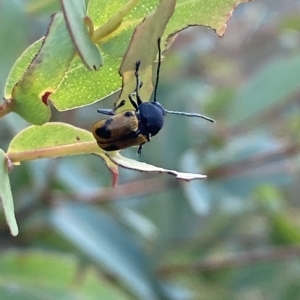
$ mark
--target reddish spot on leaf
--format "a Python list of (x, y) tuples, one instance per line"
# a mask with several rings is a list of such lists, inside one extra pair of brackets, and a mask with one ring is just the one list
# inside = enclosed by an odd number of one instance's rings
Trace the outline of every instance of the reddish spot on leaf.
[(51, 94), (51, 92), (45, 92), (42, 97), (42, 100), (45, 105), (48, 105), (48, 99)]

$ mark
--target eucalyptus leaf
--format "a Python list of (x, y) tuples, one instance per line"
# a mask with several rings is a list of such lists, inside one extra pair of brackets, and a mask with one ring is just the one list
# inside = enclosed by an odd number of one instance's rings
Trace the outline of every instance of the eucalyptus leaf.
[(149, 264), (146, 257), (137, 243), (125, 229), (120, 226), (117, 222), (107, 215), (100, 211), (85, 205), (75, 204), (65, 204), (53, 208), (51, 215), (52, 226), (62, 235), (77, 247), (96, 264), (118, 278), (140, 299), (151, 300), (160, 299), (156, 283)]
[(84, 21), (87, 16), (86, 6), (84, 0), (78, 1), (65, 0), (61, 0), (62, 8), (69, 32), (77, 52), (81, 58), (83, 62), (89, 70), (98, 70), (102, 64), (102, 58), (100, 53), (96, 45), (92, 41), (89, 35), (85, 21)]
[(300, 74), (300, 55), (286, 58), (281, 58), (264, 65), (260, 71), (252, 77), (237, 94), (229, 110), (228, 120), (232, 126), (249, 119), (254, 118), (273, 109), (275, 106), (279, 105), (288, 99), (293, 94), (300, 90), (300, 83), (297, 76)]
[(7, 158), (7, 157), (2, 149), (0, 149), (0, 200), (2, 203), (6, 220), (10, 230), (11, 234), (14, 236), (18, 235), (18, 227), (15, 216), (13, 199), (8, 174), (9, 166), (9, 162)]
[(12, 98), (14, 102), (14, 111), (24, 118), (24, 119), (33, 124), (40, 125), (48, 121), (51, 115), (51, 111), (48, 105), (48, 99), (51, 93), (55, 90), (65, 74), (65, 71), (74, 57), (75, 51), (72, 43), (62, 15), (61, 13), (57, 13), (53, 18), (47, 34), (39, 51), (24, 74), (21, 79), (14, 87), (12, 91)]
[(95, 299), (120, 300), (129, 299), (120, 293), (116, 288), (107, 281), (102, 281), (94, 268), (88, 268), (83, 272), (80, 273), (80, 280), (76, 280), (79, 274), (79, 261), (73, 256), (59, 253), (38, 251), (31, 250), (27, 251), (13, 251), (3, 252), (0, 258), (0, 291), (2, 299), (27, 300), (56, 299), (87, 299), (91, 300)]

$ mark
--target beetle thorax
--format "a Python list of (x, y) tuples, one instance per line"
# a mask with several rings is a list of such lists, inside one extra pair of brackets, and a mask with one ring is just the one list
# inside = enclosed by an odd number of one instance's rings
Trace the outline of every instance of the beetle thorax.
[(165, 111), (163, 107), (157, 102), (143, 102), (143, 103), (139, 105), (138, 118), (141, 126), (140, 130), (146, 134), (147, 133), (148, 133), (152, 136), (156, 135), (161, 129), (163, 126)]

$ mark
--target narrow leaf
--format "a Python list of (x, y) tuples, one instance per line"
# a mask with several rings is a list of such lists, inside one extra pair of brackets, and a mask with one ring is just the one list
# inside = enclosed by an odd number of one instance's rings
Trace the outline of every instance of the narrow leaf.
[[(49, 299), (81, 299), (96, 300), (100, 299), (111, 300), (121, 300), (130, 299), (118, 291), (115, 286), (107, 280), (103, 280), (95, 268), (87, 267), (83, 272), (80, 268), (80, 262), (76, 259), (75, 255), (66, 255), (52, 252), (27, 250), (21, 251), (15, 251), (11, 250), (2, 252), (0, 258), (0, 293), (2, 299), (26, 300)], [(80, 280), (77, 279), (80, 275)]]
[(298, 79), (300, 72), (300, 56), (294, 56), (294, 57), (277, 60), (268, 64), (257, 74), (238, 92), (232, 105), (228, 119), (232, 126), (247, 119), (256, 117), (258, 115), (264, 113), (278, 105), (287, 99), (291, 95), (300, 90), (300, 82)]
[(0, 201), (2, 202), (5, 216), (8, 225), (11, 233), (14, 236), (18, 235), (18, 227), (15, 216), (14, 211), (14, 206), (12, 194), (9, 180), (8, 171), (9, 167), (8, 166), (8, 160), (3, 150), (1, 148), (0, 150)]
[(87, 15), (86, 8), (84, 0), (79, 1), (61, 0), (62, 8), (69, 32), (75, 47), (81, 59), (87, 68), (91, 70), (97, 70), (101, 67), (102, 63), (102, 58), (97, 46), (92, 42), (87, 29), (84, 19)]
[[(128, 99), (128, 95), (134, 91), (136, 86), (135, 69), (136, 62), (140, 61), (139, 77), (143, 84), (139, 92), (141, 97), (144, 101), (148, 101), (151, 96), (153, 88), (152, 83), (152, 67), (158, 51), (158, 39), (162, 37), (165, 28), (174, 11), (176, 2), (175, 0), (161, 0), (155, 11), (147, 16), (140, 25), (137, 26), (134, 32), (128, 49), (124, 57), (119, 71), (122, 76), (122, 90), (117, 104), (124, 99)], [(126, 104), (118, 111), (122, 111), (133, 107), (128, 100)]]
[(149, 265), (147, 259), (139, 246), (129, 233), (110, 217), (102, 212), (94, 208), (72, 203), (71, 205), (66, 204), (54, 207), (51, 216), (52, 225), (63, 236), (78, 247), (83, 253), (97, 264), (115, 276), (125, 284), (132, 292), (136, 294), (138, 299), (143, 299), (147, 300), (160, 299), (157, 294), (154, 278)]
[(142, 162), (138, 162), (138, 161), (127, 158), (120, 155), (119, 152), (109, 152), (111, 153), (107, 153), (107, 156), (116, 164), (124, 168), (143, 172), (147, 172), (166, 173), (174, 176), (178, 179), (189, 181), (196, 179), (201, 179), (206, 178), (206, 175), (187, 173), (178, 172), (174, 170), (165, 169), (160, 167), (158, 167)]

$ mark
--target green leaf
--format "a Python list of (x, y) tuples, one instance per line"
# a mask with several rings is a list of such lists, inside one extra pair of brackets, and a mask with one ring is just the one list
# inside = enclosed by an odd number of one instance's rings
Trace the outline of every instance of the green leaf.
[[(52, 25), (46, 40), (48, 40), (46, 49), (41, 49), (38, 56), (14, 90), (14, 97), (16, 101), (16, 111), (25, 119), (35, 124), (42, 124), (50, 118), (50, 110), (44, 103), (48, 98), (46, 92), (52, 93), (49, 97), (58, 110), (67, 110), (91, 104), (117, 91), (121, 84), (121, 79), (117, 71), (121, 63), (121, 59), (127, 51), (130, 39), (136, 26), (141, 24), (133, 39), (129, 50), (124, 59), (121, 70), (124, 83), (121, 97), (127, 98), (134, 89), (134, 81), (133, 71), (136, 60), (142, 60), (141, 75), (144, 85), (141, 91), (141, 96), (145, 101), (149, 100), (152, 90), (152, 66), (157, 50), (157, 37), (162, 36), (163, 42), (170, 35), (190, 25), (200, 24), (214, 28), (220, 33), (233, 9), (240, 1), (227, 0), (210, 2), (209, 5), (201, 0), (197, 0), (186, 2), (177, 2), (175, 11), (163, 34), (166, 23), (172, 12), (175, 1), (160, 0), (156, 10), (157, 0), (131, 0), (124, 5), (118, 1), (90, 0), (88, 7), (88, 15), (96, 28), (94, 38), (97, 39), (97, 31), (101, 31), (100, 45), (106, 65), (98, 72), (89, 72), (83, 65), (81, 60), (77, 57), (70, 63), (73, 58), (74, 50), (65, 25), (63, 21), (56, 26)], [(72, 34), (73, 38), (82, 38), (81, 46), (89, 48), (88, 43), (95, 51), (95, 47), (87, 39), (86, 30), (81, 19), (85, 11), (82, 4), (80, 9), (70, 11), (70, 15), (78, 15), (74, 20), (72, 16), (66, 17), (72, 24), (72, 32), (77, 31), (73, 26), (78, 25), (81, 29), (81, 35)], [(21, 60), (28, 63), (14, 67), (16, 76), (9, 78), (6, 91), (6, 99), (11, 93), (12, 85), (20, 78), (35, 54), (28, 50), (24, 55), (29, 55)], [(123, 109), (132, 109), (131, 105), (126, 104)], [(148, 15), (147, 19), (142, 24), (143, 18)], [(85, 52), (84, 57), (90, 57)], [(49, 60), (44, 57), (50, 55)], [(59, 34), (54, 34), (56, 29)], [(69, 5), (69, 1), (65, 2)]]
[(121, 61), (120, 59), (104, 53), (103, 56), (105, 63), (101, 68), (101, 70), (93, 72), (89, 71), (83, 66), (81, 61), (78, 57), (74, 59), (66, 72), (66, 76), (58, 88), (51, 96), (51, 100), (53, 104), (58, 110), (62, 111), (80, 107), (97, 102), (101, 98), (103, 98), (113, 93), (118, 90), (121, 84), (121, 79), (117, 71)]
[[(143, 85), (140, 91), (141, 98), (145, 101), (149, 101), (153, 90), (152, 83), (152, 68), (157, 52), (157, 42), (158, 38), (162, 37), (162, 43), (172, 35), (181, 30), (191, 25), (200, 25), (210, 27), (215, 30), (221, 36), (224, 34), (227, 22), (234, 8), (240, 3), (245, 1), (227, 0), (222, 1), (216, 0), (208, 2), (204, 0), (184, 1), (177, 1), (161, 0), (158, 5), (155, 11), (150, 14), (144, 19), (142, 23), (137, 26), (132, 36), (130, 44), (122, 62), (120, 69), (120, 73), (123, 79), (122, 90), (116, 105), (122, 100), (128, 98), (128, 95), (134, 91), (136, 83), (134, 72), (134, 67), (137, 60), (141, 61), (141, 65), (139, 74)], [(124, 111), (133, 108), (128, 100), (126, 103), (119, 111)]]
[(64, 15), (70, 35), (73, 41), (75, 47), (81, 59), (87, 68), (91, 70), (98, 70), (102, 64), (102, 58), (97, 46), (91, 41), (84, 19), (87, 15), (86, 8), (84, 0), (79, 1), (61, 0), (62, 7)]
[[(31, 126), (27, 128), (22, 131), (12, 140), (10, 144), (7, 152), (9, 156), (13, 156), (15, 154), (23, 152), (33, 152), (37, 150), (43, 150), (47, 156), (46, 150), (48, 149), (50, 151), (60, 147), (70, 145), (75, 147), (74, 151), (78, 150), (77, 154), (80, 154), (80, 145), (86, 142), (95, 142), (94, 138), (91, 132), (73, 126), (65, 123), (54, 122), (52, 123), (47, 123), (41, 126)], [(66, 156), (69, 153), (65, 153)]]
[[(121, 63), (121, 59), (127, 48), (129, 41), (130, 35), (122, 35), (123, 42), (121, 44), (118, 38), (114, 40), (111, 48), (106, 47), (102, 42), (100, 46), (102, 50), (105, 63), (99, 72), (89, 72), (83, 67), (79, 59), (74, 60), (67, 71), (66, 76), (58, 89), (51, 96), (51, 100), (57, 109), (62, 111), (83, 106), (94, 103), (117, 91), (121, 85), (121, 78), (117, 71)], [(124, 5), (117, 1), (90, 0), (88, 7), (88, 15), (91, 19), (95, 27), (111, 22), (111, 17), (115, 14), (119, 17), (124, 15), (124, 11), (128, 12), (128, 2)], [(141, 18), (145, 13), (145, 8), (140, 7), (139, 14)], [(128, 33), (131, 34), (136, 23), (130, 23), (131, 31)], [(112, 26), (118, 26), (118, 21), (123, 20), (117, 18)], [(123, 32), (121, 26), (118, 30), (118, 36)], [(116, 55), (116, 50), (120, 55)], [(133, 0), (131, 4), (137, 1)]]
[(252, 0), (193, 0), (189, 1), (183, 0), (177, 0), (175, 12), (166, 29), (165, 35), (174, 34), (179, 31), (189, 26), (200, 25), (205, 27), (209, 27), (215, 31), (219, 36), (223, 36), (225, 32), (227, 26), (227, 22), (231, 16), (233, 11), (239, 4), (251, 1)]
[[(143, 85), (139, 91), (141, 98), (147, 101), (150, 99), (153, 89), (152, 84), (152, 68), (158, 49), (158, 40), (163, 34), (165, 28), (175, 9), (176, 1), (174, 0), (161, 0), (156, 10), (145, 18), (141, 24), (136, 27), (127, 52), (123, 59), (120, 71), (123, 80), (122, 85), (122, 90), (117, 103), (118, 105), (122, 99), (128, 99), (128, 95), (134, 91), (136, 86), (135, 69), (135, 65), (137, 61), (140, 61), (139, 77), (143, 84)], [(128, 100), (128, 105), (125, 104), (119, 111), (120, 112), (132, 107), (131, 103)]]
[[(88, 14), (91, 18), (96, 28), (94, 38), (100, 45), (104, 52), (119, 58), (122, 58), (126, 52), (133, 32), (136, 26), (141, 23), (145, 16), (153, 12), (157, 4), (157, 0), (130, 0), (125, 3), (117, 0), (108, 1), (98, 0), (90, 0), (88, 7)], [(116, 29), (107, 36), (104, 36), (104, 27), (109, 27), (110, 30), (105, 30), (109, 33), (114, 28)]]
[[(136, 26), (141, 23), (146, 14), (151, 19), (141, 24), (141, 28), (135, 34), (122, 64), (120, 71), (123, 75), (123, 89), (120, 99), (128, 98), (129, 93), (133, 92), (135, 86), (134, 67), (137, 60), (142, 60), (141, 77), (144, 84), (141, 90), (141, 98), (149, 101), (152, 91), (152, 65), (157, 52), (157, 36), (162, 36), (164, 41), (169, 35), (188, 26), (188, 24), (196, 24), (190, 22), (191, 16), (197, 19), (196, 23), (212, 27), (220, 33), (233, 9), (240, 1), (226, 0), (222, 2), (216, 1), (208, 5), (202, 1), (192, 1), (195, 9), (191, 9), (190, 2), (177, 3), (174, 13), (163, 34), (165, 23), (172, 11), (173, 1), (160, 1), (157, 11), (153, 11), (158, 1), (150, 0), (141, 0), (136, 5), (133, 11), (121, 18), (115, 20), (116, 30), (101, 40), (100, 45), (105, 63), (99, 72), (89, 72), (80, 65), (79, 59), (74, 61), (67, 72), (67, 76), (62, 83), (57, 91), (51, 95), (51, 99), (58, 110), (66, 110), (94, 103), (118, 90), (121, 84), (121, 79), (116, 71), (121, 63), (121, 59), (126, 53), (131, 37)], [(106, 26), (117, 12), (123, 12), (125, 6), (117, 0), (110, 1), (96, 0), (89, 0), (88, 14), (96, 28)], [(130, 104), (126, 103), (124, 110), (132, 108)], [(122, 21), (118, 27), (118, 22)]]
[(15, 217), (14, 210), (14, 206), (12, 194), (10, 184), (8, 173), (9, 166), (8, 165), (8, 160), (3, 150), (1, 148), (0, 151), (0, 201), (2, 202), (5, 216), (8, 225), (10, 229), (11, 234), (14, 236), (18, 235), (18, 226)]
[(270, 230), (270, 234), (272, 239), (274, 243), (281, 245), (295, 245), (300, 243), (300, 234), (299, 227), (296, 221), (296, 220), (290, 217), (292, 216), (284, 211), (280, 211), (272, 214), (269, 214)]
[(41, 126), (31, 126), (25, 129), (15, 136), (9, 146), (7, 153), (11, 161), (15, 163), (26, 160), (30, 160), (49, 157), (54, 157), (92, 153), (96, 153), (105, 157), (102, 150), (97, 145), (92, 134), (88, 131), (63, 123), (56, 123), (47, 123)]
[(55, 90), (65, 74), (65, 71), (69, 65), (75, 53), (62, 14), (56, 14), (53, 18), (47, 35), (44, 40), (41, 48), (19, 82), (15, 86), (12, 92), (12, 96), (14, 103), (14, 111), (31, 123), (39, 125), (44, 123), (49, 120), (51, 113), (47, 103), (49, 95)]
[[(43, 299), (87, 299), (91, 300), (95, 299), (126, 299), (116, 288), (107, 281), (100, 280), (99, 274), (92, 268), (85, 269), (84, 271), (80, 270), (79, 263), (74, 256), (69, 256), (37, 251), (29, 251), (19, 252), (11, 251), (2, 253), (0, 260), (0, 292), (2, 299), (38, 300)], [(80, 271), (80, 281), (78, 277)]]
[(26, 70), (37, 54), (42, 45), (44, 38), (40, 38), (42, 39), (38, 40), (25, 50), (22, 54), (16, 61), (11, 70), (7, 79), (5, 87), (5, 97), (6, 99), (10, 99), (12, 97), (12, 93), (13, 89), (18, 82), (22, 77)]
[(267, 65), (246, 84), (237, 94), (228, 115), (228, 119), (232, 126), (247, 119), (254, 118), (258, 115), (266, 112), (287, 99), (291, 95), (300, 89), (300, 82), (298, 79), (300, 72), (300, 56), (294, 56), (296, 57), (286, 58), (274, 61)]
[(9, 158), (13, 163), (17, 163), (21, 161), (46, 158), (93, 153), (101, 157), (105, 162), (112, 175), (112, 180), (113, 186), (117, 183), (118, 177), (118, 168), (114, 162), (105, 154), (105, 151), (99, 148), (91, 132), (68, 124), (56, 122), (48, 123), (41, 126), (31, 126), (25, 129), (15, 136), (11, 142), (8, 149), (7, 154)]
[(126, 284), (129, 289), (138, 296), (138, 299), (150, 300), (157, 299), (161, 299), (157, 294), (155, 281), (148, 261), (139, 245), (126, 230), (119, 225), (115, 220), (102, 212), (93, 208), (78, 204), (72, 203), (71, 205), (67, 204), (61, 205), (53, 208), (51, 216), (52, 225), (63, 236), (78, 247), (81, 251), (98, 265), (105, 269)]
[[(93, 34), (93, 38), (97, 43), (101, 43), (109, 37), (113, 36), (118, 35), (121, 28), (124, 23), (123, 21), (125, 17), (129, 15), (130, 12), (134, 7), (136, 12), (139, 0), (130, 0), (126, 2), (126, 4), (119, 3), (116, 1), (105, 2), (97, 0), (91, 0), (89, 3), (89, 12), (95, 16), (99, 16), (104, 9), (107, 15), (109, 11), (109, 18), (107, 21), (105, 15), (102, 15), (100, 26)], [(104, 20), (106, 22), (103, 24)], [(110, 9), (113, 8), (113, 10)]]

